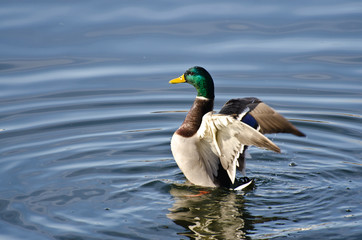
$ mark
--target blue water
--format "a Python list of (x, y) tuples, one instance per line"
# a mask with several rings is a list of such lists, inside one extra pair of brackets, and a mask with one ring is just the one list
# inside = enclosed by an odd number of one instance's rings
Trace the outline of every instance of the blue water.
[[(0, 14), (0, 239), (59, 239), (348, 239), (362, 239), (362, 143), (361, 139), (362, 129), (362, 3), (358, 1), (213, 1), (154, 1), (1, 1)], [(267, 135), (282, 149), (282, 155), (251, 147), (247, 167), (247, 175), (255, 180), (255, 187), (243, 192), (206, 189), (211, 193), (191, 198), (204, 188), (188, 186), (172, 157), (169, 144), (171, 136), (182, 122), (195, 96), (195, 90), (189, 85), (169, 85), (168, 81), (195, 65), (204, 66), (215, 79), (217, 111), (229, 98), (255, 96), (259, 98), (280, 112), (308, 136), (304, 138), (280, 134)]]

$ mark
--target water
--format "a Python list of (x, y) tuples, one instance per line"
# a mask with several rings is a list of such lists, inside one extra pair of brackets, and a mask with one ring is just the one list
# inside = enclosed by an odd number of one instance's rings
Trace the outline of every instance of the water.
[[(362, 62), (362, 4), (358, 1), (266, 1), (248, 2), (226, 1), (177, 2), (157, 1), (61, 1), (3, 1), (0, 10), (0, 130), (0, 239), (212, 239), (360, 239), (362, 235), (362, 194), (361, 190), (362, 172), (361, 138), (362, 94), (361, 66)], [(246, 174), (256, 180), (255, 187), (244, 192), (205, 189), (211, 193), (191, 198), (204, 188), (186, 186), (184, 177), (173, 160), (169, 145), (170, 137), (181, 123), (195, 96), (195, 90), (189, 85), (168, 85), (169, 80), (180, 75), (193, 64), (205, 67), (215, 79), (217, 110), (230, 98), (253, 96), (260, 98), (279, 111), (308, 136), (304, 138), (280, 134), (268, 136), (282, 149), (282, 155), (251, 147)]]

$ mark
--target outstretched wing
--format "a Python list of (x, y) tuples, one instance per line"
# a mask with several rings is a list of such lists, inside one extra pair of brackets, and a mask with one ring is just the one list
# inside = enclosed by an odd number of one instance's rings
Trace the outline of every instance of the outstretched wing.
[(257, 123), (260, 128), (260, 133), (291, 133), (298, 136), (306, 136), (301, 132), (293, 125), (281, 115), (269, 106), (256, 98), (251, 97), (247, 98), (232, 99), (227, 102), (220, 111), (221, 114), (233, 115), (237, 115), (242, 122), (244, 117), (245, 118), (244, 122), (249, 123), (252, 127), (252, 123), (247, 122), (253, 119), (246, 119), (251, 116), (249, 114), (255, 119)]
[[(258, 147), (265, 148), (276, 152), (280, 152), (280, 149), (266, 137), (251, 127), (244, 123), (235, 119), (231, 116), (209, 112), (203, 116), (201, 125), (197, 133), (200, 140), (200, 154), (204, 161), (204, 162), (209, 161), (210, 169), (211, 172), (215, 173), (215, 168), (218, 164), (219, 158), (223, 168), (226, 170), (233, 184), (234, 183), (236, 171), (237, 159), (244, 145), (254, 145)], [(210, 156), (212, 154), (217, 157)]]

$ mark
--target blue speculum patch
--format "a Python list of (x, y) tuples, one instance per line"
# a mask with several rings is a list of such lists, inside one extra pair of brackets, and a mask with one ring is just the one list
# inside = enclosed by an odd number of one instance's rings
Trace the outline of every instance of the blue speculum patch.
[(243, 117), (242, 122), (243, 122), (256, 129), (258, 126), (258, 124), (254, 117), (249, 114), (247, 114)]

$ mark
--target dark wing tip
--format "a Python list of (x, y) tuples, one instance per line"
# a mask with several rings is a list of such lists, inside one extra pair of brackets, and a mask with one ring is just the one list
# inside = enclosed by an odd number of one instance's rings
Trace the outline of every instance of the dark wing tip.
[(306, 135), (302, 132), (298, 130), (297, 130), (292, 133), (295, 135), (301, 137), (306, 137)]

